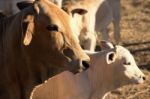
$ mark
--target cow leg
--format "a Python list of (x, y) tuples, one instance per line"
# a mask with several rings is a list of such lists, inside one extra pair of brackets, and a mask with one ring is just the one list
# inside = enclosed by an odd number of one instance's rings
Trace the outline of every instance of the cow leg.
[(112, 3), (112, 7), (113, 11), (112, 10), (113, 14), (113, 18), (114, 32), (114, 37), (117, 44), (120, 42), (120, 18), (121, 20), (120, 11), (120, 0), (117, 0), (113, 5)]
[(95, 51), (96, 43), (96, 37), (94, 33), (91, 33), (89, 36), (89, 38), (87, 42), (86, 44), (85, 42), (85, 48), (91, 51)]
[(102, 36), (102, 40), (108, 41), (109, 37), (108, 30), (106, 26), (105, 29), (104, 27), (101, 31)]
[(114, 36), (116, 44), (118, 44), (120, 41), (120, 30), (119, 21), (113, 21), (114, 27)]
[(113, 16), (112, 9), (107, 0), (101, 5), (101, 6), (98, 10), (96, 16), (96, 26), (95, 27), (96, 31), (100, 31), (102, 36), (102, 40), (104, 40), (108, 41), (109, 37), (108, 33), (108, 29), (107, 28), (109, 24), (113, 21)]
[(83, 45), (84, 49), (92, 51), (95, 51), (96, 43), (96, 35), (94, 33), (88, 32), (86, 36), (84, 37), (80, 37), (85, 39), (83, 40), (84, 39), (80, 40), (81, 41), (81, 45)]

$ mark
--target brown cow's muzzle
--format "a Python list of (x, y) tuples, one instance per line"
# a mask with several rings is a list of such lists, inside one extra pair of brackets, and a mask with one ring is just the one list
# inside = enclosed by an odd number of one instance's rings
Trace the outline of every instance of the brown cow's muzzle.
[(68, 60), (70, 60), (68, 67), (71, 72), (76, 73), (81, 72), (88, 69), (90, 65), (90, 60), (89, 56), (84, 53), (84, 52), (80, 54), (75, 54), (72, 50), (68, 49), (63, 52), (65, 56), (66, 56)]
[(89, 68), (90, 64), (90, 60), (82, 60), (80, 65), (81, 67), (79, 71), (80, 72), (84, 71), (82, 70), (87, 70)]
[(88, 69), (90, 65), (90, 60), (75, 60), (73, 61), (72, 61), (70, 66), (69, 67), (71, 71), (71, 72), (76, 73), (84, 71)]

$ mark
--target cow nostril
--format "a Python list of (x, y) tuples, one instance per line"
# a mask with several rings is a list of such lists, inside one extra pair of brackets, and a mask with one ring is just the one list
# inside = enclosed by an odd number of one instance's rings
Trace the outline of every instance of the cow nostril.
[(85, 70), (89, 68), (89, 63), (90, 65), (89, 61), (82, 61), (82, 65), (83, 65)]
[(146, 80), (146, 77), (144, 75), (143, 78), (142, 76), (143, 80)]

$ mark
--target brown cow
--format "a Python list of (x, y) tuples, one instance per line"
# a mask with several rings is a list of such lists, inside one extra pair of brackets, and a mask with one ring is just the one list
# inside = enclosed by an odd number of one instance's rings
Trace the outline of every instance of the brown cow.
[(41, 83), (46, 79), (66, 69), (71, 71), (74, 73), (81, 71), (86, 67), (88, 67), (87, 61), (89, 61), (89, 57), (84, 53), (75, 37), (71, 30), (70, 25), (70, 17), (62, 10), (52, 3), (48, 2), (48, 0), (36, 0), (33, 5), (12, 16), (4, 18), (0, 22), (0, 61), (0, 99), (29, 99), (30, 92), (34, 86)]

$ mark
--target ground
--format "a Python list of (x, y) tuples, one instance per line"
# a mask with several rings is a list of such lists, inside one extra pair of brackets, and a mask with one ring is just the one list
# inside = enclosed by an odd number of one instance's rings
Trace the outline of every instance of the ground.
[[(150, 0), (121, 0), (122, 7), (121, 12), (121, 17), (122, 15), (121, 22), (121, 30), (122, 44), (131, 51), (134, 56), (137, 63), (140, 68), (144, 73), (146, 76), (146, 80), (144, 84), (135, 85), (131, 85), (125, 86), (116, 90), (112, 91), (106, 98), (107, 99), (150, 99)], [(112, 33), (109, 34), (112, 38)], [(111, 32), (111, 29), (110, 31)]]

